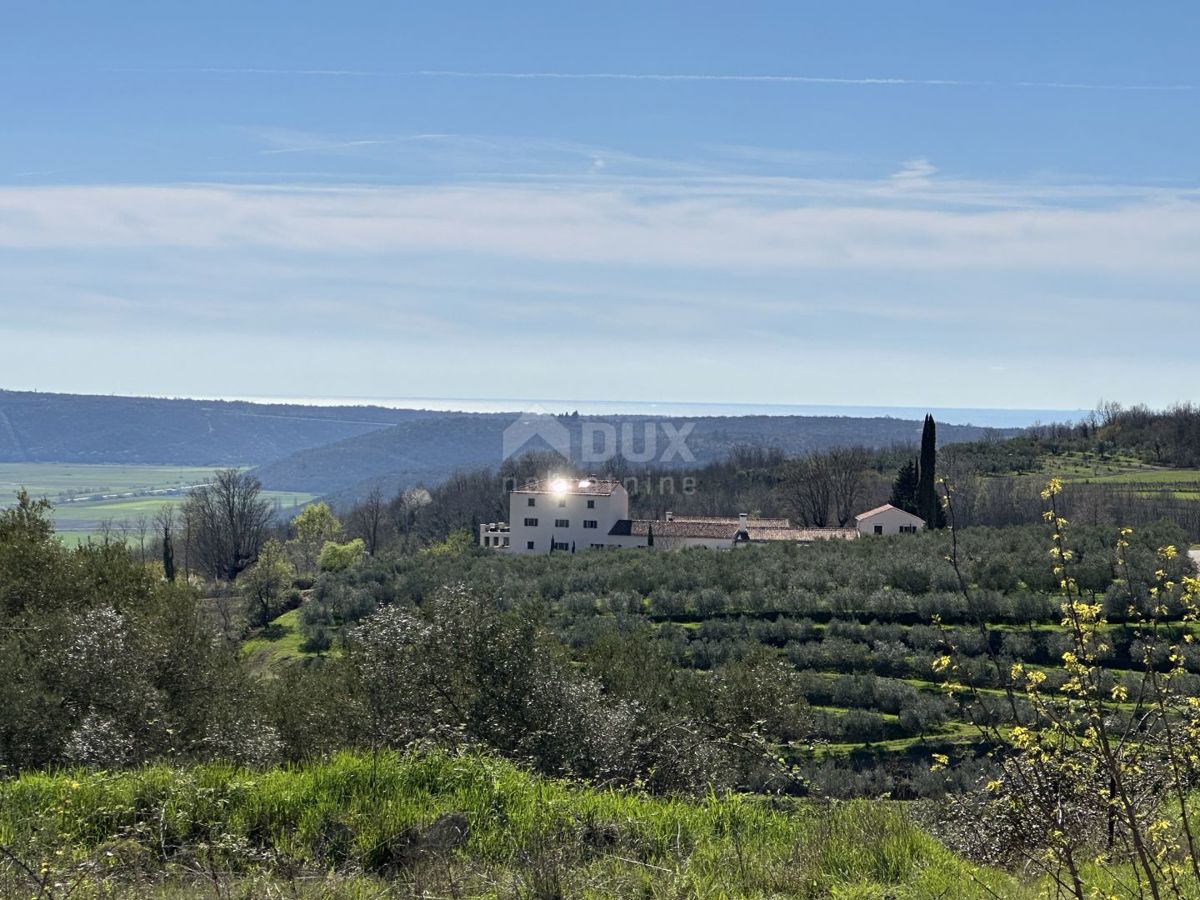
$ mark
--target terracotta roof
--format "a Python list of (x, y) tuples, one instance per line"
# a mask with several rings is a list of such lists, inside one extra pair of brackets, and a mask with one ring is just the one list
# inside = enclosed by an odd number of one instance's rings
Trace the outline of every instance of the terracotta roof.
[[(614, 479), (564, 478), (542, 479), (514, 489), (511, 493), (520, 494), (562, 494), (585, 495), (611, 495), (617, 487), (621, 487), (620, 481)], [(552, 485), (561, 480), (566, 486), (566, 490), (556, 490)]]
[(913, 518), (923, 522), (924, 520), (917, 516), (892, 505), (893, 504), (885, 504), (870, 510), (859, 514), (855, 516), (855, 522), (859, 521), (889, 510), (895, 510)]
[[(716, 517), (682, 516), (674, 514), (672, 520), (676, 522), (692, 522), (730, 524), (737, 525), (740, 521), (739, 517)], [(790, 519), (784, 518), (750, 518), (747, 523), (762, 527), (791, 527)]]
[[(655, 538), (691, 538), (727, 540), (732, 544), (739, 531), (739, 519), (735, 517), (689, 518), (675, 517), (671, 520), (618, 520), (608, 534), (614, 536), (627, 536), (648, 537), (652, 527)], [(858, 536), (856, 529), (818, 528), (793, 528), (787, 519), (749, 519), (746, 524), (750, 542), (765, 541), (783, 541), (806, 542), (824, 539), (852, 539)]]
[(766, 541), (784, 541), (808, 543), (818, 540), (853, 540), (859, 537), (858, 531), (853, 528), (813, 528), (791, 527), (757, 527), (752, 524), (747, 529), (751, 542)]
[(608, 534), (615, 536), (632, 536), (647, 537), (652, 527), (655, 539), (663, 537), (725, 538), (732, 541), (738, 527), (736, 519), (732, 524), (725, 522), (712, 522), (692, 519), (683, 521), (649, 520), (618, 520)]

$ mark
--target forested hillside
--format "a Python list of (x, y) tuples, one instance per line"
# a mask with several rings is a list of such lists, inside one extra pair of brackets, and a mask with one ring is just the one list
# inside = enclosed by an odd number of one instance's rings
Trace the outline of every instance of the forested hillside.
[(297, 405), (0, 391), (0, 462), (47, 462), (172, 464), (192, 466), (251, 465), (269, 461), (302, 449), (309, 448), (429, 415), (418, 411), (363, 407), (322, 407)]
[[(269, 489), (358, 499), (377, 483), (393, 489), (441, 482), (457, 470), (498, 465), (504, 456), (503, 431), (520, 417), (519, 413), (454, 413), (361, 406), (335, 407), (0, 391), (0, 462), (52, 462), (197, 466), (258, 466), (262, 483)], [(775, 447), (793, 455), (850, 444), (877, 447), (912, 443), (921, 432), (918, 422), (887, 418), (763, 416), (666, 419), (615, 416), (596, 419), (565, 414), (559, 418), (571, 435), (573, 457), (582, 457), (581, 435), (584, 424), (601, 424), (631, 438), (621, 444), (627, 454), (664, 452), (670, 441), (667, 429), (681, 429), (695, 422), (686, 439), (687, 450), (700, 464), (725, 458), (736, 446)], [(1014, 434), (969, 426), (943, 426), (943, 441), (977, 440), (985, 435)], [(688, 463), (686, 455), (674, 454), (674, 464)], [(654, 434), (647, 446), (647, 427)]]
[(1164, 410), (1153, 410), (1143, 406), (1123, 407), (1118, 404), (1105, 404), (1080, 422), (1032, 427), (1006, 441), (967, 442), (957, 449), (961, 458), (982, 474), (1002, 474), (1037, 472), (1053, 468), (1066, 459), (1101, 469), (1114, 463), (1134, 462), (1166, 469), (1194, 468), (1200, 466), (1200, 408), (1190, 404), (1180, 404)]
[[(294, 490), (298, 484), (313, 492), (352, 501), (366, 492), (372, 484), (385, 484), (390, 490), (442, 480), (458, 467), (498, 467), (503, 457), (503, 432), (515, 419), (510, 414), (463, 414), (430, 420), (413, 421), (296, 454), (262, 467), (258, 473), (267, 489)], [(887, 418), (768, 416), (688, 418), (602, 417), (561, 416), (560, 420), (570, 434), (573, 459), (588, 467), (582, 446), (587, 425), (611, 426), (618, 435), (631, 435), (631, 440), (620, 443), (625, 455), (637, 458), (648, 445), (665, 455), (672, 433), (686, 434), (686, 447), (692, 458), (677, 453), (658, 463), (672, 468), (720, 461), (743, 447), (774, 448), (788, 455), (801, 455), (851, 445), (879, 448), (914, 444), (921, 435), (921, 422)], [(943, 425), (941, 435), (942, 442), (981, 440), (985, 435), (995, 439), (1016, 433), (969, 426)], [(623, 468), (620, 457), (606, 465), (610, 468)], [(624, 463), (625, 470), (645, 465), (641, 463)]]

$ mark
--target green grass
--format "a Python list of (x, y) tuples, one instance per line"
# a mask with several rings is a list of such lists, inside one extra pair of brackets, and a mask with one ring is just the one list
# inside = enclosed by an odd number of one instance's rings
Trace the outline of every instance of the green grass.
[(275, 664), (303, 658), (315, 658), (317, 654), (308, 652), (302, 649), (304, 638), (301, 628), (300, 609), (298, 608), (280, 615), (254, 636), (243, 643), (242, 648), (243, 655), (255, 670)]
[[(161, 508), (182, 502), (188, 488), (211, 479), (214, 468), (141, 465), (99, 465), (44, 463), (0, 463), (0, 506), (10, 504), (19, 489), (24, 488), (35, 498), (45, 497), (54, 504), (53, 518), (56, 530), (65, 544), (74, 545), (99, 536), (106, 522), (130, 532), (128, 540), (137, 543), (136, 523), (140, 516), (150, 520)], [(310, 502), (316, 495), (300, 492), (264, 491), (263, 496), (284, 512)]]
[(1098, 483), (1123, 483), (1152, 485), (1161, 484), (1176, 484), (1183, 483), (1200, 485), (1200, 469), (1175, 469), (1148, 468), (1128, 472), (1101, 476), (1090, 479)]
[[(122, 773), (28, 774), (0, 785), (0, 839), (37, 872), (41, 867), (66, 884), (77, 871), (108, 875), (114, 897), (122, 885), (134, 885), (145, 896), (150, 885), (174, 885), (172, 896), (214, 895), (195, 873), (212, 872), (228, 886), (253, 882), (259, 886), (233, 895), (267, 895), (266, 883), (341, 873), (340, 889), (320, 896), (366, 896), (388, 884), (410, 886), (401, 896), (651, 898), (814, 897), (896, 898), (1034, 896), (1013, 878), (963, 862), (918, 827), (901, 804), (886, 802), (819, 803), (770, 801), (737, 795), (689, 800), (589, 788), (533, 776), (494, 758), (434, 752), (405, 756), (346, 754), (302, 767), (257, 771), (225, 765), (183, 767), (155, 766)], [(15, 865), (0, 863), (0, 894), (11, 897), (23, 884)]]
[(817, 759), (848, 756), (857, 752), (870, 751), (878, 755), (906, 754), (918, 748), (931, 752), (950, 746), (969, 746), (978, 744), (980, 737), (979, 730), (971, 724), (953, 721), (946, 723), (924, 736), (913, 736), (869, 742), (840, 743), (836, 742), (815, 744), (811, 752), (812, 756)]

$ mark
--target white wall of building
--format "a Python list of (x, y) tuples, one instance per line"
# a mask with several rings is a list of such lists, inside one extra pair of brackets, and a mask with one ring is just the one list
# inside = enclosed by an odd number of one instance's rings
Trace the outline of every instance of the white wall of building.
[(925, 523), (921, 518), (898, 508), (889, 506), (877, 512), (856, 518), (856, 527), (861, 535), (867, 536), (878, 535), (890, 535), (902, 533), (901, 528), (923, 530)]
[(510, 494), (509, 524), (510, 534), (509, 553), (549, 553), (552, 541), (569, 552), (573, 543), (577, 551), (617, 545), (628, 546), (616, 537), (609, 538), (609, 532), (617, 521), (628, 518), (629, 502), (627, 491), (620, 485), (615, 485), (610, 494), (567, 491), (562, 493), (543, 491), (515, 491)]

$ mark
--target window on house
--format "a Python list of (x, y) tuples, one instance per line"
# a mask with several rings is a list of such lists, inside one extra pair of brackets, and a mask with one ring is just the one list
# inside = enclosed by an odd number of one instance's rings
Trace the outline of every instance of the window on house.
[(557, 551), (566, 551), (570, 549), (570, 545), (565, 542), (553, 542), (553, 549)]
[(589, 545), (590, 549), (604, 549), (605, 545), (601, 543), (593, 543)]
[(527, 501), (527, 505), (530, 507), (536, 506), (536, 498), (530, 497)]
[(556, 519), (554, 527), (559, 528), (568, 528), (570, 527), (568, 519)]
[(598, 520), (583, 520), (583, 527), (586, 529), (594, 529), (598, 528)]
[(874, 534), (879, 535), (883, 534), (883, 525), (874, 525)]
[(595, 500), (590, 498), (587, 502), (587, 508), (591, 509), (595, 509)]
[(509, 536), (505, 536), (503, 539), (503, 546), (508, 547), (510, 542)]
[(524, 525), (527, 527), (538, 527), (538, 518), (528, 518), (528, 517), (524, 519)]
[(917, 529), (915, 525), (903, 525), (898, 528), (901, 533), (916, 533)]
[(527, 550), (531, 550), (535, 549), (535, 542), (533, 541), (528, 541), (527, 544)]

